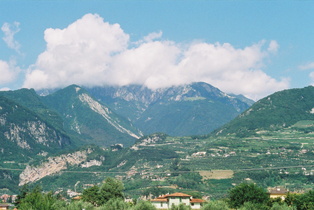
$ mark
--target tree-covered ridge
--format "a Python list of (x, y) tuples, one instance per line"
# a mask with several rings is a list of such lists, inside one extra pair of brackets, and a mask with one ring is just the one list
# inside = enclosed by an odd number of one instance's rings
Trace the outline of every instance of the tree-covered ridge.
[(51, 109), (56, 111), (62, 117), (64, 124), (64, 129), (68, 132), (80, 139), (82, 144), (95, 144), (104, 146), (110, 146), (111, 144), (120, 143), (127, 145), (131, 145), (140, 134), (140, 132), (126, 119), (116, 114), (109, 108), (92, 97), (82, 88), (76, 85), (72, 85), (42, 98), (42, 101)]
[(258, 130), (275, 130), (281, 128), (285, 128), (293, 125), (299, 121), (306, 120), (314, 120), (314, 114), (313, 110), (314, 106), (314, 89), (313, 85), (308, 87), (299, 89), (293, 89), (277, 92), (260, 100), (254, 104), (247, 110), (241, 114), (229, 123), (214, 132), (216, 134), (228, 134), (232, 133), (239, 134), (248, 134)]

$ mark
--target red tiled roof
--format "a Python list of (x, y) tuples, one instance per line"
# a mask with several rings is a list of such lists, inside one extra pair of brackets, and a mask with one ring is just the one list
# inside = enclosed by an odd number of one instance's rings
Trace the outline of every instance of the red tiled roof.
[(200, 203), (205, 202), (205, 200), (199, 199), (191, 199), (191, 201), (189, 202), (194, 203)]
[(190, 197), (192, 196), (187, 194), (181, 193), (174, 193), (172, 194), (164, 195), (164, 197)]

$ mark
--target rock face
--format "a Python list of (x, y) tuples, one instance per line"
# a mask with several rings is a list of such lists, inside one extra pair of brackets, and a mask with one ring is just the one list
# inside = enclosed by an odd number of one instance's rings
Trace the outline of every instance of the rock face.
[(62, 130), (57, 128), (39, 115), (38, 114), (8, 98), (0, 95), (0, 143), (3, 151), (0, 155), (1, 160), (26, 160), (32, 156), (42, 152), (55, 152), (71, 144), (71, 140)]
[(64, 123), (64, 129), (69, 133), (73, 134), (84, 144), (95, 144), (101, 146), (109, 146), (113, 144), (120, 143), (127, 145), (132, 145), (136, 139), (137, 139), (142, 135), (140, 131), (128, 120), (116, 114), (114, 111), (104, 104), (94, 99), (85, 89), (75, 85), (71, 85), (52, 94), (44, 97), (42, 99), (45, 105), (51, 109), (54, 110), (61, 116)]
[(29, 121), (23, 122), (20, 126), (19, 124), (11, 123), (7, 126), (8, 130), (3, 133), (6, 139), (16, 143), (18, 146), (24, 149), (32, 149), (27, 139), (31, 139), (35, 141), (36, 143), (41, 144), (45, 146), (50, 147), (50, 144), (54, 144), (56, 143), (60, 146), (62, 146), (63, 140), (62, 136), (58, 135), (56, 131), (46, 125), (47, 124), (39, 120), (37, 121)]
[(79, 98), (82, 103), (86, 103), (90, 108), (92, 110), (96, 113), (103, 117), (107, 122), (117, 130), (122, 133), (125, 133), (137, 139), (141, 138), (140, 137), (131, 131), (121, 125), (117, 120), (113, 119), (110, 115), (111, 113), (109, 109), (93, 99), (88, 94), (84, 93), (79, 95)]
[(87, 89), (93, 97), (107, 105), (118, 114), (128, 119), (147, 136), (152, 133), (161, 132), (174, 136), (197, 135), (207, 134), (231, 120), (250, 106), (247, 101), (235, 96), (229, 95), (210, 85), (202, 82), (151, 90), (146, 87), (137, 85), (132, 85), (121, 87), (96, 87)]
[(72, 166), (77, 165), (78, 167), (81, 163), (81, 167), (90, 167), (95, 165), (99, 166), (103, 163), (100, 161), (94, 160), (86, 161), (88, 156), (92, 151), (91, 149), (86, 149), (88, 150), (79, 151), (72, 153), (55, 157), (49, 157), (47, 161), (37, 166), (30, 166), (28, 165), (25, 169), (20, 175), (20, 179), (19, 186), (23, 185), (28, 183), (37, 181), (46, 176), (52, 175), (57, 173), (68, 168), (68, 166)]

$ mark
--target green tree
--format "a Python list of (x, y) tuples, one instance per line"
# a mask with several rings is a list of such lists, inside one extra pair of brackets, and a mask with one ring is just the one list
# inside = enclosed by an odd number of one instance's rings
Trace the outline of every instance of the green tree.
[(88, 202), (94, 205), (95, 206), (101, 205), (100, 204), (100, 194), (99, 190), (100, 191), (98, 186), (96, 184), (95, 186), (88, 188), (83, 191), (82, 198), (83, 201)]
[(191, 207), (189, 206), (187, 206), (182, 203), (178, 205), (174, 205), (174, 203), (171, 207), (171, 210), (191, 210)]
[(138, 202), (133, 208), (130, 209), (133, 210), (156, 210), (156, 207), (151, 204), (150, 202), (146, 201), (142, 201)]
[(36, 186), (33, 190), (27, 193), (26, 193), (25, 197), (19, 200), (18, 209), (23, 210), (54, 210), (53, 204), (57, 201), (56, 197), (53, 196), (51, 192), (47, 193), (43, 193), (40, 186)]
[(107, 179), (106, 177), (104, 184), (101, 186), (100, 191), (101, 195), (103, 198), (105, 202), (109, 201), (110, 199), (119, 198), (123, 199), (124, 197), (123, 193), (124, 187), (122, 182), (113, 178), (109, 177)]
[(22, 186), (19, 190), (19, 195), (18, 193), (17, 198), (15, 202), (15, 205), (18, 209), (21, 201), (21, 200), (25, 198), (28, 192), (29, 193), (31, 191), (30, 187), (26, 184)]
[(129, 204), (125, 202), (120, 198), (118, 199), (111, 199), (102, 206), (99, 210), (128, 210), (130, 208)]
[(61, 204), (58, 205), (58, 201), (56, 204), (55, 202), (54, 209), (57, 210), (83, 210), (81, 209), (88, 210), (93, 210), (95, 209), (93, 205), (90, 203), (82, 201), (73, 201), (68, 204), (62, 205), (63, 204), (59, 205)]
[(268, 210), (269, 208), (266, 204), (260, 203), (245, 202), (239, 209), (240, 210)]
[(95, 186), (92, 187), (84, 190), (82, 196), (83, 201), (89, 202), (93, 204), (95, 206), (99, 206), (103, 205), (111, 199), (119, 199), (117, 198), (123, 199), (124, 197), (123, 192), (124, 188), (122, 182), (113, 178), (109, 177), (105, 179), (105, 180), (101, 187)]
[(314, 209), (314, 191), (310, 190), (312, 191), (307, 192), (303, 194), (288, 194), (285, 200), (285, 203), (290, 206), (295, 206), (297, 210), (307, 210)]
[(231, 208), (238, 208), (245, 204), (243, 203), (249, 202), (255, 204), (257, 203), (262, 204), (266, 204), (268, 203), (270, 199), (268, 193), (262, 188), (252, 183), (251, 184), (245, 183), (241, 183), (233, 188), (228, 192), (229, 204)]
[(203, 206), (202, 210), (229, 210), (228, 203), (224, 201), (220, 200), (216, 200), (218, 201), (212, 201)]
[(292, 206), (288, 206), (286, 203), (282, 204), (278, 203), (274, 203), (272, 207), (271, 206), (270, 210), (296, 210), (296, 208)]

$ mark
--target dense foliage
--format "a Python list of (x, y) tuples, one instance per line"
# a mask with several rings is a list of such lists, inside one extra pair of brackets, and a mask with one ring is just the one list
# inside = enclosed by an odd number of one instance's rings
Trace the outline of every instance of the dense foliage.
[(248, 202), (255, 204), (267, 204), (269, 201), (269, 196), (267, 192), (262, 188), (252, 183), (251, 184), (245, 183), (241, 183), (235, 187), (230, 190), (229, 193), (228, 197), (229, 199), (229, 203), (232, 208), (238, 208)]
[[(95, 187), (88, 188), (84, 191), (83, 200), (67, 202), (63, 200), (61, 196), (51, 194), (51, 192), (47, 193), (42, 192), (41, 187), (37, 186), (32, 188), (25, 186), (21, 189), (16, 205), (20, 210), (82, 210), (80, 209), (90, 210), (157, 210), (149, 201), (141, 201), (125, 202), (122, 197), (123, 196), (122, 191), (123, 185), (113, 178), (108, 178), (102, 187), (108, 193), (101, 192), (99, 187), (97, 192)], [(264, 189), (254, 184), (242, 183), (230, 189), (230, 191), (226, 198), (219, 200), (210, 201), (204, 204), (201, 210), (227, 210), (231, 209), (248, 210), (310, 210), (314, 208), (314, 191), (309, 191), (302, 194), (288, 194), (285, 200), (278, 199), (270, 199), (268, 194), (264, 190)], [(190, 210), (192, 207), (181, 204), (177, 206), (173, 205), (169, 208), (172, 210)], [(88, 198), (93, 198), (93, 201), (84, 199), (85, 195), (89, 195)], [(103, 196), (107, 198), (105, 201), (102, 197)], [(104, 193), (101, 197), (99, 193)], [(110, 192), (112, 194), (108, 196)]]
[(118, 199), (118, 198), (122, 199), (124, 198), (123, 191), (124, 188), (122, 183), (121, 182), (110, 177), (109, 177), (107, 178), (106, 178), (103, 184), (99, 187), (96, 185), (90, 188), (84, 190), (82, 196), (83, 201), (89, 202), (93, 204), (95, 206), (99, 206), (103, 205), (109, 201), (111, 199)]

